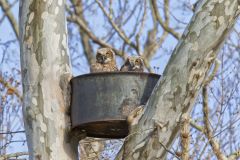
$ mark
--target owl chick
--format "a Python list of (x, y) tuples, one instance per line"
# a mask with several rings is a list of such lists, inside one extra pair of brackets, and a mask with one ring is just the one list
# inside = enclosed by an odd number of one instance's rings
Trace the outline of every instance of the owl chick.
[(105, 72), (118, 71), (118, 69), (116, 65), (115, 55), (114, 51), (110, 48), (101, 48), (97, 50), (96, 59), (96, 63), (95, 63), (91, 65), (90, 70), (91, 73), (96, 72)]
[(128, 57), (123, 65), (120, 70), (121, 71), (128, 71), (139, 72), (143, 72), (144, 70), (144, 64), (143, 59), (139, 56), (130, 56), (132, 57)]

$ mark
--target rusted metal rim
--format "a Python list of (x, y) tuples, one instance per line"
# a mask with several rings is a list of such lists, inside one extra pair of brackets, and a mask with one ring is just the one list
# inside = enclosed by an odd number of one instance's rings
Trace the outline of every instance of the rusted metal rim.
[(77, 76), (71, 79), (71, 81), (75, 79), (77, 79), (91, 76), (95, 77), (93, 76), (109, 75), (114, 75), (112, 76), (117, 75), (129, 75), (134, 76), (134, 75), (138, 76), (140, 75), (147, 76), (151, 76), (159, 78), (161, 75), (153, 73), (141, 72), (122, 72), (118, 71), (120, 72), (102, 72), (90, 73)]

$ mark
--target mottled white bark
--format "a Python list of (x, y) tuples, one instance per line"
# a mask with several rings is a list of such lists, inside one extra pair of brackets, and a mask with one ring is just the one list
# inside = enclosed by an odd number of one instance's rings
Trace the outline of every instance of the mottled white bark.
[(179, 123), (182, 115), (191, 111), (198, 93), (213, 62), (216, 57), (221, 45), (233, 26), (239, 14), (239, 4), (238, 0), (202, 0), (197, 10), (174, 51), (164, 72), (161, 79), (156, 86), (146, 106), (147, 107), (137, 126), (134, 126), (122, 149), (119, 153), (117, 159), (135, 159), (137, 160), (142, 159), (146, 160), (165, 159), (167, 151), (165, 150), (170, 148), (179, 130)]
[(68, 91), (67, 93), (68, 82), (71, 77), (67, 44), (67, 35), (65, 23), (65, 14), (64, 10), (65, 4), (65, 0), (22, 0), (20, 6), (20, 33), (21, 55), (21, 62), (24, 100), (23, 101), (23, 110), (25, 126), (29, 151), (30, 159), (45, 160), (68, 160), (77, 158), (77, 153), (71, 145), (70, 140), (67, 135), (70, 124), (68, 114), (67, 116), (68, 106)]

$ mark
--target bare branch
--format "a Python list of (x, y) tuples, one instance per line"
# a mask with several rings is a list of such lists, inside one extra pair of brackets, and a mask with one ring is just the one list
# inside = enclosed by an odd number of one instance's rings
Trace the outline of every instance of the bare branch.
[(17, 22), (13, 14), (10, 9), (11, 9), (11, 5), (9, 4), (7, 0), (0, 0), (0, 5), (2, 8), (2, 9), (7, 17), (9, 21), (13, 28), (15, 34), (17, 38), (18, 40), (19, 38), (19, 31)]
[(209, 84), (213, 79), (216, 74), (217, 70), (219, 66), (219, 62), (220, 61), (216, 60), (214, 69), (212, 73), (204, 83), (203, 90), (203, 111), (204, 117), (205, 133), (208, 139), (214, 153), (219, 160), (227, 160), (227, 157), (221, 152), (219, 143), (218, 143), (216, 139), (213, 138), (213, 134), (211, 128), (209, 120), (209, 113), (208, 98), (208, 94), (207, 87)]
[(237, 151), (231, 154), (228, 158), (228, 160), (238, 160), (236, 159), (240, 158), (240, 150)]
[(208, 84), (209, 86), (209, 84), (214, 78), (217, 73), (219, 66), (221, 63), (218, 59), (215, 59), (215, 64), (214, 68), (212, 72), (209, 76), (205, 81), (204, 83), (204, 87), (206, 87)]
[[(152, 57), (156, 54), (157, 49), (161, 46), (167, 37), (168, 36), (168, 32), (164, 30), (161, 37), (156, 39), (158, 31), (157, 28), (157, 18), (153, 7), (154, 7), (152, 3), (150, 3), (151, 7), (152, 15), (154, 26), (151, 30), (148, 31), (148, 35), (147, 40), (145, 43), (144, 52), (144, 58), (145, 56), (147, 60), (150, 61)], [(165, 19), (166, 19), (165, 23), (168, 24), (169, 22), (169, 4), (168, 0), (166, 0), (164, 4), (165, 8), (164, 6)]]
[(114, 48), (109, 44), (102, 40), (96, 37), (92, 32), (85, 24), (77, 15), (73, 14), (69, 17), (67, 17), (68, 21), (73, 22), (82, 27), (82, 28), (87, 35), (88, 33), (88, 35), (94, 43), (98, 44), (103, 47), (108, 47), (113, 49), (116, 53), (118, 55), (123, 57), (125, 53), (124, 53), (120, 50), (118, 50)]
[[(84, 52), (89, 64), (91, 64), (95, 62), (95, 57), (94, 59), (93, 51), (92, 47), (90, 43), (90, 38), (88, 34), (84, 32), (83, 28), (79, 25), (78, 26), (80, 35), (84, 51)], [(79, 0), (71, 0), (71, 4), (72, 3), (74, 7), (75, 13), (82, 21), (87, 27), (87, 23), (85, 19), (84, 20), (83, 11), (82, 1), (81, 0), (77, 1)], [(69, 14), (71, 14), (71, 10), (68, 9)]]
[(180, 39), (180, 37), (179, 33), (175, 32), (174, 29), (170, 28), (167, 23), (164, 23), (161, 17), (159, 12), (158, 11), (157, 3), (156, 0), (150, 0), (152, 1), (153, 9), (159, 23), (162, 27), (162, 28), (173, 36), (177, 39)]
[(140, 26), (139, 30), (136, 35), (135, 40), (136, 38), (136, 42), (137, 52), (140, 53), (141, 53), (140, 44), (139, 39), (143, 31), (146, 20), (147, 10), (147, 6), (146, 2), (147, 4), (146, 0), (144, 0), (144, 11)]
[(197, 124), (191, 119), (190, 120), (190, 125), (194, 128), (203, 133), (204, 133), (204, 128), (201, 126), (200, 126)]
[(108, 19), (113, 28), (115, 29), (118, 34), (125, 42), (126, 43), (132, 47), (137, 50), (137, 49), (136, 45), (132, 42), (130, 40), (126, 35), (123, 30), (122, 30), (113, 22), (112, 18), (106, 11), (101, 3), (97, 0), (94, 1), (96, 1), (103, 12), (104, 14)]
[[(210, 69), (214, 59), (217, 55), (218, 52), (221, 47), (224, 40), (230, 31), (239, 14), (238, 5), (238, 0), (231, 0), (232, 4), (228, 6), (235, 9), (231, 13), (226, 16), (232, 16), (232, 23), (224, 23), (224, 29), (220, 30), (211, 26), (212, 23), (210, 14), (217, 9), (215, 4), (221, 5), (225, 5), (223, 1), (219, 2), (205, 0), (200, 10), (196, 12), (187, 28), (183, 37), (174, 50), (161, 78), (157, 84), (146, 105), (146, 110), (136, 127), (137, 132), (141, 129), (152, 128), (157, 122), (161, 124), (157, 133), (152, 136), (152, 132), (134, 136), (131, 140), (127, 141), (121, 151), (127, 149), (129, 153), (128, 157), (117, 156), (117, 159), (134, 159), (147, 157), (149, 159), (165, 159), (167, 154), (166, 150), (158, 145), (158, 141), (162, 142), (168, 149), (172, 144), (178, 132), (179, 126), (178, 120), (182, 114), (191, 112), (197, 96), (206, 76)], [(202, 37), (200, 38), (191, 39), (189, 33), (195, 32), (198, 32), (197, 37)], [(210, 20), (204, 26), (200, 27), (199, 23), (205, 22), (205, 18)], [(214, 6), (211, 9), (204, 7), (208, 5)], [(226, 17), (225, 13), (220, 15)], [(211, 36), (210, 36), (205, 33), (211, 33)], [(198, 47), (194, 48), (196, 43)], [(203, 12), (205, 16), (201, 16)]]
[(14, 134), (21, 133), (25, 133), (25, 131), (23, 130), (21, 131), (14, 131), (4, 132), (0, 132), (0, 135), (5, 134)]
[(10, 84), (7, 82), (1, 77), (0, 78), (0, 83), (2, 84), (8, 89), (7, 94), (15, 94), (22, 102), (22, 97), (18, 90)]
[(190, 140), (190, 136), (189, 121), (190, 121), (188, 116), (189, 115), (185, 114), (182, 116), (182, 120), (181, 135), (181, 141), (182, 151), (181, 156), (182, 160), (189, 160), (189, 148)]
[(17, 158), (21, 156), (25, 156), (28, 155), (28, 152), (16, 152), (18, 153), (13, 153), (4, 155), (0, 155), (0, 160), (7, 160), (13, 158)]

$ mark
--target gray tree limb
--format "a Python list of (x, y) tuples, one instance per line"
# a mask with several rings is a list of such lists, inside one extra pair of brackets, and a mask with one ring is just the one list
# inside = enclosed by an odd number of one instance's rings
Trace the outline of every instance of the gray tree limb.
[(239, 14), (239, 4), (238, 0), (230, 0), (226, 1), (220, 0), (203, 0), (200, 7), (195, 13), (174, 51), (166, 68), (160, 80), (156, 86), (146, 106), (145, 112), (137, 124), (131, 132), (131, 136), (126, 140), (124, 145), (118, 155), (116, 159), (122, 159), (126, 160), (131, 159), (165, 159), (169, 149), (174, 141), (179, 130), (179, 124), (182, 114), (191, 112), (196, 98), (208, 73), (215, 58), (225, 39), (231, 30)]

